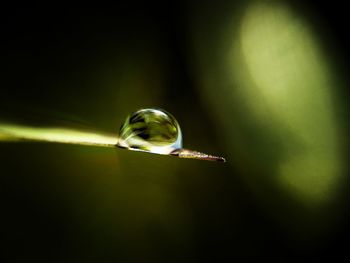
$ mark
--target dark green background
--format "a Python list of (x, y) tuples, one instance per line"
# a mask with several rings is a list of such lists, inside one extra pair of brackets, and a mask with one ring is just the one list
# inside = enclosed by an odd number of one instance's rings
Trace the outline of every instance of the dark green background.
[[(325, 204), (312, 205), (304, 203), (278, 187), (270, 173), (274, 170), (274, 161), (283, 151), (278, 141), (273, 146), (260, 139), (274, 136), (270, 128), (256, 130), (255, 120), (245, 112), (239, 100), (233, 102), (238, 110), (232, 114), (248, 120), (244, 134), (251, 137), (250, 150), (252, 155), (239, 158), (229, 149), (230, 142), (241, 139), (223, 136), (223, 120), (235, 125), (235, 118), (231, 119), (214, 108), (211, 101), (218, 98), (203, 95), (198, 68), (215, 69), (215, 75), (224, 79), (226, 73), (216, 66), (221, 49), (225, 44), (219, 33), (229, 23), (232, 14), (239, 14), (250, 1), (237, 2), (231, 1), (131, 1), (108, 8), (56, 6), (6, 7), (1, 10), (1, 40), (0, 119), (43, 125), (81, 126), (116, 133), (126, 115), (142, 107), (160, 107), (172, 113), (180, 122), (186, 148), (224, 156), (229, 160), (226, 164), (182, 159), (115, 149), (40, 143), (1, 143), (0, 148), (1, 167), (0, 174), (0, 235), (1, 245), (0, 262), (39, 260), (51, 262), (243, 262), (249, 259), (278, 261), (322, 258), (349, 257), (346, 251), (349, 245), (348, 202), (349, 181), (347, 164), (335, 198)], [(348, 115), (347, 64), (348, 52), (346, 4), (308, 1), (302, 3), (293, 1), (292, 5), (315, 29), (325, 49), (335, 62), (331, 67), (338, 74), (340, 85), (333, 88), (344, 103), (333, 106), (340, 117), (336, 121), (342, 131), (345, 161), (348, 153)], [(266, 169), (256, 172), (261, 164), (266, 164)], [(244, 174), (244, 166), (255, 166)], [(195, 58), (205, 54), (205, 60)]]

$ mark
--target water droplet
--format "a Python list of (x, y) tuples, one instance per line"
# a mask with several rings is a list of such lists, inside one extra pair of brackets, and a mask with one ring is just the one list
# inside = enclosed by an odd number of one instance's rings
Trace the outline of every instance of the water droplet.
[(183, 149), (182, 144), (182, 135), (180, 127), (176, 119), (169, 113), (160, 109), (150, 109), (142, 109), (133, 113), (127, 117), (120, 129), (118, 143), (119, 147), (131, 150), (176, 156), (182, 158), (187, 158), (203, 160), (225, 162), (225, 158), (214, 156), (200, 152)]
[(182, 148), (182, 136), (179, 124), (175, 118), (169, 113), (163, 110), (157, 109), (142, 109), (133, 113), (127, 117), (124, 123), (121, 127), (119, 135), (118, 146), (124, 148), (161, 154), (170, 154), (174, 151)]

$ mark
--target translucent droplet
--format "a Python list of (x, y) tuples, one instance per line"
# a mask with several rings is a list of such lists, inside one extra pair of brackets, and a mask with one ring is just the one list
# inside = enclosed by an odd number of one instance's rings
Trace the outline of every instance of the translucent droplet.
[(182, 136), (179, 124), (175, 118), (169, 113), (159, 109), (142, 109), (133, 113), (127, 117), (124, 123), (121, 127), (119, 135), (118, 146), (124, 148), (161, 154), (170, 154), (174, 151), (182, 148)]
[(183, 149), (182, 144), (182, 135), (180, 127), (176, 119), (169, 113), (160, 109), (142, 109), (129, 115), (120, 129), (118, 143), (117, 145), (122, 148), (138, 151), (177, 156), (181, 158), (187, 158), (204, 160), (225, 162), (225, 158), (214, 156), (191, 150)]

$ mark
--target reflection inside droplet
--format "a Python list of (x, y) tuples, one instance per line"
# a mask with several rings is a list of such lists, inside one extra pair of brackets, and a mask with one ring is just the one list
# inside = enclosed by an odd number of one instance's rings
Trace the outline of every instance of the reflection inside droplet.
[(179, 125), (175, 118), (169, 113), (159, 109), (142, 109), (129, 115), (121, 127), (119, 135), (118, 146), (124, 148), (161, 154), (170, 154), (174, 151), (182, 148), (182, 137)]
[(181, 158), (187, 158), (204, 160), (225, 162), (224, 158), (185, 149), (182, 148), (182, 135), (180, 127), (176, 119), (169, 113), (160, 109), (142, 109), (135, 112), (128, 116), (120, 129), (118, 143), (119, 147), (137, 151), (177, 156)]

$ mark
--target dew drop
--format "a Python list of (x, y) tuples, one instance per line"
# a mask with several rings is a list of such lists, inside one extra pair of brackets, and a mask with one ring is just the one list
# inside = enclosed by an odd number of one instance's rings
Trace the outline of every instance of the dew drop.
[(169, 113), (163, 110), (157, 109), (142, 109), (135, 112), (128, 116), (120, 129), (119, 135), (118, 146), (126, 149), (162, 154), (170, 154), (174, 151), (178, 150), (182, 148), (182, 136), (179, 124), (175, 118)]

